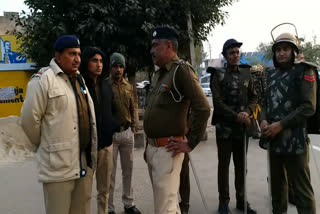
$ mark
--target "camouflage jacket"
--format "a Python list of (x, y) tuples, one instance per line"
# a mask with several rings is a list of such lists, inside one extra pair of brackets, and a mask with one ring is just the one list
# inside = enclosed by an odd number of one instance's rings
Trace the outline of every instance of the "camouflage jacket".
[(264, 71), (259, 71), (261, 72), (251, 72), (251, 74), (253, 81), (254, 87), (258, 97), (258, 103), (261, 107), (264, 102), (265, 93), (266, 89), (266, 75)]
[(216, 119), (216, 128), (217, 138), (227, 139), (232, 135), (238, 136), (240, 137), (244, 130), (242, 125), (237, 122), (237, 114), (244, 111), (251, 115), (255, 109), (257, 102), (257, 95), (254, 89), (253, 83), (249, 69), (245, 68), (240, 68), (238, 67), (237, 71), (231, 71), (228, 69), (216, 69), (213, 75), (211, 85), (212, 96), (214, 108), (214, 112)]
[(306, 129), (306, 122), (307, 118), (313, 115), (315, 111), (316, 101), (316, 90), (317, 84), (315, 77), (314, 69), (306, 64), (298, 63), (287, 69), (272, 69), (267, 71), (267, 86), (265, 102), (262, 111), (262, 120), (267, 120), (270, 124), (279, 120), (283, 130), (273, 139), (267, 139), (262, 137), (260, 141), (260, 146), (266, 150), (269, 142), (271, 151), (278, 153), (283, 153), (300, 154), (306, 151), (307, 134)]

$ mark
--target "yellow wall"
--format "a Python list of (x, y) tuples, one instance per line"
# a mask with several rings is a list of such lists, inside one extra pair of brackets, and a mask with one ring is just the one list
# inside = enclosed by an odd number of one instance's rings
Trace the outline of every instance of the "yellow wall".
[[(22, 107), (25, 97), (27, 84), (33, 72), (31, 71), (0, 71), (0, 92), (3, 95), (0, 94), (0, 117), (6, 117), (10, 115), (16, 115), (20, 116), (21, 107)], [(14, 88), (14, 93), (15, 99), (4, 100), (4, 91), (9, 88), (12, 89), (13, 86)]]

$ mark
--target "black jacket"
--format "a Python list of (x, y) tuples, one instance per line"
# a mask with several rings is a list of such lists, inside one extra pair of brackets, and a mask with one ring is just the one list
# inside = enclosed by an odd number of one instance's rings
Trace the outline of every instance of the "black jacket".
[(114, 105), (114, 98), (111, 86), (106, 79), (101, 80), (98, 82), (100, 89), (100, 99), (98, 99), (96, 94), (95, 87), (91, 78), (86, 79), (86, 83), (93, 101), (95, 109), (96, 120), (98, 140), (98, 148), (99, 150), (112, 144), (112, 137), (113, 133), (119, 129), (119, 126), (115, 119), (112, 115), (116, 115), (116, 109)]

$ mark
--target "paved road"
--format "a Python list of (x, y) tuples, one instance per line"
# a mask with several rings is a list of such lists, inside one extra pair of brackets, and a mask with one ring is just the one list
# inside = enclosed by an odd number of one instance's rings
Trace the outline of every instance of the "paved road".
[[(37, 182), (36, 173), (36, 166), (34, 161), (24, 161), (26, 162), (8, 163), (0, 163), (0, 214), (44, 214), (43, 195), (41, 185)], [(216, 177), (217, 169), (217, 154), (214, 133), (214, 127), (208, 127), (209, 136), (208, 140), (200, 143), (199, 145), (191, 154), (209, 209), (210, 213), (217, 213), (218, 201), (217, 181)], [(252, 205), (258, 212), (263, 214), (268, 213), (268, 191), (266, 179), (267, 175), (267, 171), (266, 152), (258, 147), (257, 140), (250, 140), (248, 156), (248, 177), (247, 181), (248, 199)], [(144, 214), (153, 214), (153, 205), (151, 184), (148, 176), (147, 167), (142, 158), (143, 149), (136, 149), (134, 159), (134, 192), (137, 206), (142, 210)], [(313, 186), (315, 190), (318, 211), (320, 209), (320, 174), (316, 167), (315, 162), (320, 167), (320, 137), (312, 136), (313, 144), (310, 160)], [(201, 199), (193, 176), (191, 173), (191, 214), (200, 214), (205, 213)], [(120, 168), (118, 168), (117, 180), (115, 192), (115, 203), (118, 213), (123, 213), (123, 207), (120, 200), (122, 188), (120, 182), (121, 181)], [(230, 206), (234, 214), (240, 213), (235, 208), (235, 194), (233, 185), (234, 181), (233, 172), (233, 165), (230, 168), (230, 183), (231, 199)], [(92, 204), (92, 213), (96, 213), (96, 192), (94, 190)], [(288, 213), (293, 214), (297, 213), (294, 207), (290, 204)]]
[(213, 108), (212, 96), (207, 96), (207, 98), (211, 108)]

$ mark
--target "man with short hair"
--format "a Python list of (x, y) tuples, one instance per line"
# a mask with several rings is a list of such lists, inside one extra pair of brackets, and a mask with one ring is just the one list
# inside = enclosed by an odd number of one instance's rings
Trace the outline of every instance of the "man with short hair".
[(43, 184), (45, 208), (47, 214), (89, 214), (90, 210), (92, 183), (92, 174), (96, 167), (97, 139), (94, 108), (93, 103), (82, 78), (78, 70), (81, 60), (80, 42), (76, 36), (70, 35), (63, 35), (57, 39), (54, 45), (55, 57), (51, 61), (48, 67), (42, 68), (39, 72), (32, 76), (28, 84), (26, 98), (21, 113), (21, 123), (24, 130), (31, 142), (37, 146), (37, 151), (39, 171), (39, 179)]
[(136, 130), (136, 123), (135, 118), (136, 110), (134, 102), (133, 86), (123, 77), (126, 66), (124, 56), (119, 53), (113, 53), (110, 57), (111, 76), (108, 81), (111, 85), (114, 96), (115, 105), (117, 112), (115, 116), (117, 122), (120, 126), (120, 130), (113, 135), (113, 169), (111, 178), (112, 178), (111, 182), (109, 200), (109, 214), (115, 214), (115, 209), (113, 201), (113, 197), (115, 186), (115, 179), (116, 175), (118, 152), (120, 155), (120, 160), (122, 171), (122, 182), (123, 188), (122, 201), (124, 205), (125, 213), (132, 214), (139, 214), (141, 213), (134, 203), (132, 182), (133, 174), (133, 164), (134, 134)]
[(112, 89), (107, 78), (108, 75), (107, 66), (105, 66), (106, 61), (104, 53), (99, 48), (93, 47), (87, 47), (82, 54), (82, 62), (80, 67), (80, 71), (85, 80), (94, 104), (95, 109), (97, 133), (98, 135), (98, 156), (96, 173), (97, 201), (97, 214), (108, 214), (108, 203), (109, 193), (113, 163), (113, 153), (112, 138), (113, 134), (117, 128), (117, 124), (113, 116), (115, 113), (114, 99)]
[(287, 33), (283, 33), (277, 37), (272, 47), (274, 68), (267, 71), (267, 91), (264, 106), (262, 113), (262, 120), (260, 125), (262, 132), (262, 137), (260, 141), (260, 146), (265, 149), (269, 149), (269, 160), (271, 183), (272, 205), (274, 214), (286, 213), (288, 205), (288, 178), (292, 184), (294, 195), (294, 200), (299, 214), (316, 214), (314, 194), (310, 179), (309, 156), (309, 146), (310, 140), (307, 134), (307, 119), (315, 113), (316, 105), (316, 96), (317, 84), (314, 66), (305, 62), (295, 62), (295, 57), (299, 52), (297, 45), (298, 41), (294, 35)]
[[(210, 112), (210, 107), (206, 97), (201, 88), (197, 78), (190, 64), (179, 59), (177, 55), (178, 47), (178, 34), (173, 28), (167, 27), (157, 27), (153, 30), (152, 37), (152, 47), (150, 52), (155, 65), (159, 66), (159, 70), (156, 71), (153, 78), (147, 100), (147, 106), (144, 117), (144, 128), (147, 138), (147, 144), (145, 156), (148, 167), (153, 189), (154, 201), (154, 214), (173, 214), (180, 213), (178, 197), (178, 193), (181, 167), (184, 157), (184, 153), (191, 152), (200, 141), (205, 130)], [(190, 108), (192, 109), (193, 119), (191, 122), (190, 132), (185, 136), (187, 124), (187, 117)]]
[(219, 202), (219, 206), (218, 210), (220, 214), (227, 214), (230, 212), (228, 204), (230, 200), (229, 189), (229, 169), (231, 154), (233, 155), (234, 169), (235, 173), (236, 205), (237, 209), (244, 211), (246, 205), (248, 214), (255, 214), (256, 212), (245, 199), (245, 176), (246, 172), (245, 165), (245, 161), (248, 144), (246, 129), (251, 125), (250, 117), (255, 110), (257, 102), (257, 96), (254, 88), (253, 81), (250, 74), (250, 70), (239, 66), (240, 56), (240, 48), (243, 44), (234, 39), (229, 39), (224, 43), (222, 53), (227, 62), (226, 68), (218, 69), (213, 74), (211, 85), (213, 103), (215, 112), (213, 120), (216, 127), (216, 139), (218, 154), (218, 180)]

